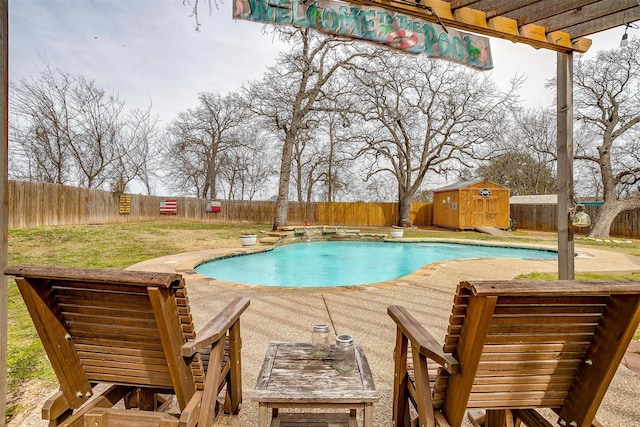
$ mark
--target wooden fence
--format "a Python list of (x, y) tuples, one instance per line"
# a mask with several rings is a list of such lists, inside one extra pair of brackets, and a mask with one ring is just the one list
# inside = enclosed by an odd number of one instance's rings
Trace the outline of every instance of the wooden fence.
[(518, 228), (530, 230), (543, 231), (548, 231), (553, 232), (557, 231), (557, 218), (556, 205), (546, 204), (510, 204), (510, 217), (516, 221)]
[[(218, 223), (234, 223), (269, 224), (273, 222), (275, 211), (275, 201), (221, 201), (219, 212), (207, 211), (207, 200), (187, 197), (165, 197), (128, 194), (127, 213), (122, 215), (120, 194), (99, 190), (33, 182), (9, 181), (9, 228), (30, 227), (44, 225), (70, 225), (115, 223), (170, 219), (188, 220)], [(302, 224), (307, 221), (313, 224), (356, 226), (389, 226), (398, 223), (397, 203), (313, 203), (289, 202), (288, 223), (293, 224)], [(431, 225), (431, 215), (432, 207), (430, 203), (413, 203), (411, 213), (411, 222), (416, 225)], [(160, 202), (167, 199), (175, 199), (177, 206), (176, 215), (160, 215)]]
[[(269, 224), (273, 222), (275, 211), (275, 201), (220, 201), (220, 212), (207, 212), (207, 200), (187, 197), (176, 197), (177, 211), (175, 215), (160, 215), (160, 202), (168, 197), (136, 195), (130, 194), (129, 214), (120, 214), (120, 195), (107, 191), (33, 182), (9, 181), (9, 228), (49, 225), (99, 224), (171, 219), (188, 220), (217, 223)], [(398, 224), (398, 203), (334, 202), (289, 202), (288, 224), (302, 224), (307, 221), (313, 224), (381, 227)], [(521, 229), (556, 232), (556, 205), (534, 205), (511, 205), (511, 215)], [(611, 235), (615, 237), (640, 238), (640, 209), (620, 213), (612, 225)], [(433, 205), (429, 203), (414, 202), (411, 206), (411, 223), (418, 226), (432, 226)], [(587, 206), (586, 211), (594, 219), (597, 212), (597, 207)], [(581, 229), (577, 233), (586, 233), (589, 229)]]
[[(557, 229), (557, 205), (549, 204), (528, 205), (524, 204), (511, 204), (511, 216), (517, 223), (518, 228), (530, 230), (555, 232)], [(610, 231), (611, 237), (631, 238), (636, 239), (640, 238), (640, 209), (636, 209), (623, 212), (618, 215), (612, 224)], [(592, 206), (585, 206), (585, 210), (594, 221), (599, 207)], [(575, 234), (586, 234), (589, 228), (574, 228)]]

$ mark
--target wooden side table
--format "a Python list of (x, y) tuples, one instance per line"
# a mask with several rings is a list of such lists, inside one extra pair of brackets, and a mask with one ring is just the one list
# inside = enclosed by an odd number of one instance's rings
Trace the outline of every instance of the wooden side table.
[[(370, 369), (362, 348), (356, 345), (356, 357), (357, 367), (350, 373), (339, 373), (332, 367), (334, 358), (333, 346), (328, 357), (324, 359), (317, 359), (312, 356), (312, 345), (308, 343), (282, 342), (271, 342), (268, 347), (263, 365), (258, 377), (257, 383), (251, 399), (259, 404), (259, 427), (269, 427), (269, 409), (272, 409), (272, 426), (288, 425), (289, 421), (306, 417), (318, 419), (324, 417), (329, 421), (342, 423), (346, 426), (356, 425), (355, 417), (357, 409), (363, 409), (363, 427), (373, 427), (373, 404), (379, 400), (379, 395), (375, 388)], [(318, 414), (298, 413), (291, 413), (278, 417), (279, 408), (349, 409), (348, 413), (339, 414), (331, 413)]]

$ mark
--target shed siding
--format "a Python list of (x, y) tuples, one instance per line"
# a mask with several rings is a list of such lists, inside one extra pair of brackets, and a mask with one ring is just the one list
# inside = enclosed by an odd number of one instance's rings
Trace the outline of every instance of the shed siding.
[(433, 224), (438, 226), (455, 229), (460, 228), (460, 194), (459, 190), (451, 190), (434, 193)]
[[(510, 190), (489, 181), (480, 181), (456, 188), (447, 187), (444, 191), (434, 190), (433, 224), (442, 227), (457, 229), (473, 229), (479, 227), (509, 228), (510, 207), (509, 200)], [(490, 190), (490, 195), (480, 195), (482, 189)]]

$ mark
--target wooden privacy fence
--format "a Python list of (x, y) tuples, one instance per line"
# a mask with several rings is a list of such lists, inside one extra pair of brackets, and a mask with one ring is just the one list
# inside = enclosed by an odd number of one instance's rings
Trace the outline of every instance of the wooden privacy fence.
[[(235, 223), (266, 224), (272, 223), (275, 215), (275, 201), (221, 201), (215, 204), (205, 199), (186, 197), (164, 197), (129, 194), (124, 195), (98, 190), (43, 183), (15, 181), (9, 183), (9, 228), (15, 228), (48, 225), (71, 225), (117, 223), (170, 219), (188, 220), (218, 223)], [(288, 222), (292, 225), (302, 223), (353, 226), (391, 226), (398, 222), (398, 203), (333, 202), (329, 203), (317, 203), (289, 202)], [(411, 220), (414, 225), (424, 226), (431, 225), (432, 203), (413, 203), (411, 207)]]
[[(557, 231), (557, 206), (554, 204), (539, 204), (535, 205), (523, 204), (512, 204), (510, 208), (511, 210), (511, 216), (517, 223), (518, 228), (539, 231), (546, 231), (553, 232)], [(636, 239), (640, 238), (640, 209), (636, 209), (622, 212), (618, 215), (612, 224), (610, 231), (610, 235), (614, 237), (632, 238)], [(585, 206), (585, 211), (594, 221), (599, 208), (595, 206)], [(574, 228), (575, 234), (586, 234), (590, 228)]]
[[(163, 197), (128, 194), (123, 198), (118, 194), (99, 190), (33, 182), (9, 181), (9, 228), (15, 228), (48, 225), (71, 225), (117, 223), (170, 219), (189, 220), (216, 223), (228, 223), (269, 224), (273, 222), (275, 211), (275, 201), (219, 201), (219, 211), (211, 212), (212, 203), (205, 199), (186, 197)], [(289, 202), (288, 222), (293, 225), (305, 223), (365, 227), (382, 227), (398, 224), (398, 203), (338, 202)], [(510, 216), (516, 220), (519, 229), (556, 232), (556, 205), (548, 204), (527, 205), (515, 204), (510, 206)], [(611, 227), (611, 236), (629, 238), (640, 238), (640, 209), (620, 213)], [(433, 204), (425, 202), (414, 202), (411, 206), (411, 223), (417, 226), (432, 226)], [(175, 200), (175, 215), (162, 215), (159, 208), (164, 201), (165, 208), (170, 205)], [(586, 205), (585, 210), (594, 219), (598, 208)], [(579, 233), (586, 233), (589, 229), (575, 229)]]
[(554, 232), (557, 231), (557, 218), (556, 205), (548, 204), (510, 204), (510, 215), (517, 223), (517, 227), (523, 229)]

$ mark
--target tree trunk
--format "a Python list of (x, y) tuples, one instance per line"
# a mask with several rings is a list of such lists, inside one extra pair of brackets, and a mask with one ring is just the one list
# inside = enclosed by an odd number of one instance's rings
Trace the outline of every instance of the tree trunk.
[(288, 132), (285, 137), (282, 153), (278, 190), (273, 228), (274, 231), (283, 226), (287, 226), (288, 214), (289, 190), (291, 174), (293, 147), (296, 136), (293, 132)]
[(411, 198), (406, 196), (399, 198), (398, 214), (399, 214), (398, 219), (398, 226), (405, 227), (410, 227), (411, 225), (410, 211), (411, 207)]
[(588, 234), (591, 237), (607, 238), (609, 237), (611, 225), (619, 213), (624, 210), (624, 205), (615, 200), (609, 202), (605, 201), (598, 211), (598, 212), (594, 221), (592, 221), (592, 226)]

